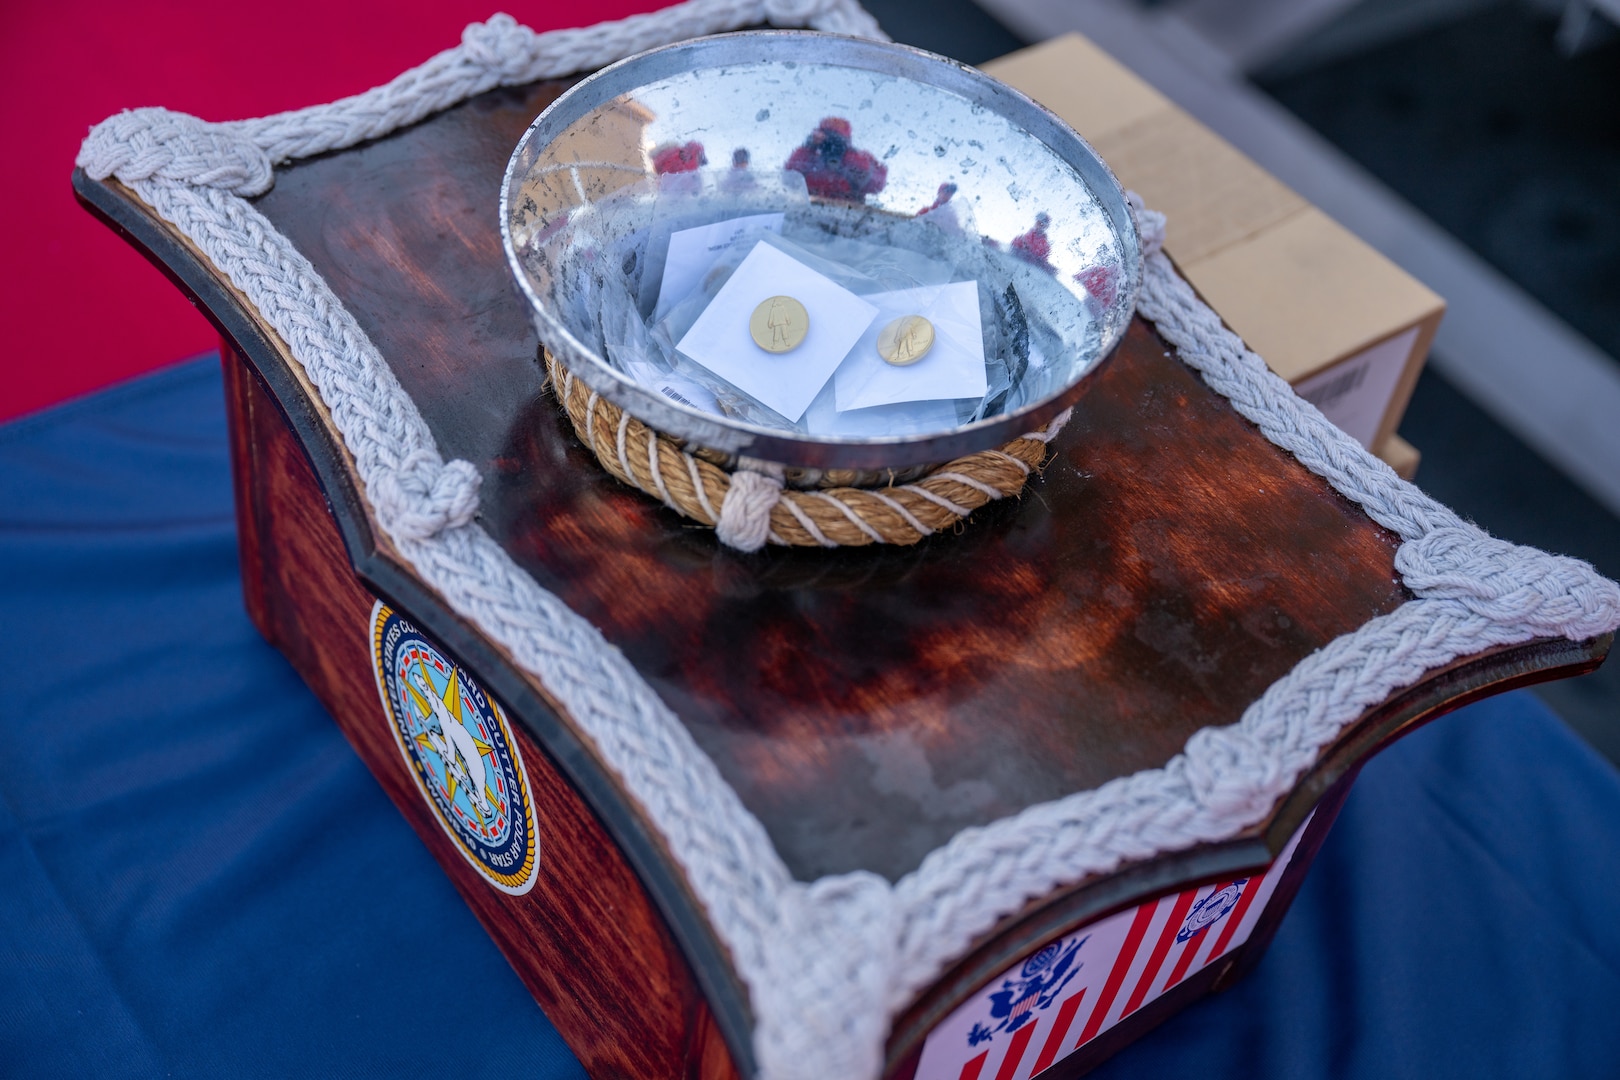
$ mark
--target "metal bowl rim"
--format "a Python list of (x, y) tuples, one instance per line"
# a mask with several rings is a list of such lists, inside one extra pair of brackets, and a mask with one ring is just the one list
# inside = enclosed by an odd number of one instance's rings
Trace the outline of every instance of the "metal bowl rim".
[[(1086, 182), (1114, 227), (1126, 269), (1124, 294), (1133, 307), (1142, 279), (1142, 256), (1131, 210), (1117, 177), (1090, 143), (1057, 115), (1014, 88), (960, 61), (908, 45), (808, 30), (763, 29), (705, 36), (650, 49), (605, 66), (567, 89), (535, 118), (514, 148), (503, 175), (499, 203), (501, 237), (511, 273), (537, 323), (542, 342), (573, 375), (596, 393), (667, 436), (730, 454), (740, 454), (789, 466), (825, 469), (877, 469), (933, 463), (1001, 445), (1045, 424), (1080, 396), (1085, 383), (1118, 346), (1131, 320), (1122, 320), (1105, 339), (1088, 368), (1061, 391), (1021, 409), (937, 433), (866, 438), (818, 437), (722, 418), (680, 405), (621, 374), (576, 338), (537, 296), (523, 267), (510, 229), (510, 197), (515, 171), (529, 146), (543, 136), (548, 142), (590, 111), (651, 80), (641, 77), (625, 86), (626, 76), (660, 58), (700, 55), (754, 43), (758, 48), (730, 59), (736, 63), (758, 63), (762, 54), (792, 49), (794, 54), (770, 58), (810, 63), (829, 63), (910, 79), (991, 109), (1045, 145)], [(652, 76), (660, 78), (683, 71), (724, 66), (725, 62), (705, 64), (689, 62)], [(1069, 140), (1080, 154), (1067, 153), (1057, 140)], [(816, 54), (831, 47), (837, 50), (832, 56)]]

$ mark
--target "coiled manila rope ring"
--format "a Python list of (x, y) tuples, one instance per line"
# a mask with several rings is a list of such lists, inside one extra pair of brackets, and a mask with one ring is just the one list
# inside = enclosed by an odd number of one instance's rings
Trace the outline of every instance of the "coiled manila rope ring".
[(584, 386), (548, 351), (543, 351), (548, 380), (564, 407), (575, 432), (611, 475), (693, 520), (716, 529), (722, 543), (750, 552), (770, 543), (786, 546), (830, 548), (878, 543), (909, 545), (959, 522), (990, 501), (1019, 494), (1071, 413), (1064, 411), (1044, 429), (1024, 435), (997, 449), (979, 451), (946, 463), (914, 482), (877, 488), (841, 487), (813, 491), (784, 488), (781, 477), (747, 470), (730, 471), (688, 451)]

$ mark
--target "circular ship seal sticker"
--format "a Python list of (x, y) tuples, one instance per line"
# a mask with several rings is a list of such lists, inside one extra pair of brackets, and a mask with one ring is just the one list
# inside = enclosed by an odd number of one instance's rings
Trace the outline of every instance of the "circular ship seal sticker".
[(448, 658), (413, 624), (379, 601), (372, 612), (372, 650), (379, 691), (406, 763), (439, 822), (464, 857), (496, 888), (513, 895), (527, 894), (536, 881), (538, 842), (533, 804), (520, 752), (505, 714), (462, 667)]

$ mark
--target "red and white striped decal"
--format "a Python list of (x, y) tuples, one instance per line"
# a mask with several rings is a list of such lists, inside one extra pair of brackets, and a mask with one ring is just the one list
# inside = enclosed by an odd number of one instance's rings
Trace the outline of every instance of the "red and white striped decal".
[[(1080, 969), (1057, 993), (1040, 1002), (1023, 973), (1024, 960), (1008, 968), (934, 1028), (926, 1040), (914, 1080), (1029, 1080), (1221, 956), (1244, 943), (1256, 925), (1310, 820), (1306, 820), (1268, 870), (1246, 880), (1226, 881), (1166, 896), (1114, 915), (1064, 937), (1058, 944), (1062, 950), (1084, 938), (1076, 958)], [(1230, 909), (1178, 941), (1179, 935), (1202, 901), (1236, 884), (1238, 899), (1218, 898), (1216, 904), (1232, 903)], [(1018, 987), (1017, 999), (1001, 1018), (993, 1016), (991, 994)], [(1016, 1024), (1024, 1012), (1033, 1017)]]

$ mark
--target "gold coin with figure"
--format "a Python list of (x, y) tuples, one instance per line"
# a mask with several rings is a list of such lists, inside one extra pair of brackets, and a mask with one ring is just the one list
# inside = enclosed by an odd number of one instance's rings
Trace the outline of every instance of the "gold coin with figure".
[(791, 297), (780, 295), (767, 298), (756, 307), (750, 319), (749, 327), (752, 338), (759, 347), (774, 354), (786, 353), (796, 348), (805, 340), (809, 326), (808, 314), (802, 303)]
[(908, 315), (896, 319), (887, 324), (880, 332), (877, 339), (877, 350), (884, 361), (895, 366), (907, 366), (920, 360), (930, 351), (935, 339), (934, 328), (929, 320), (919, 315)]

